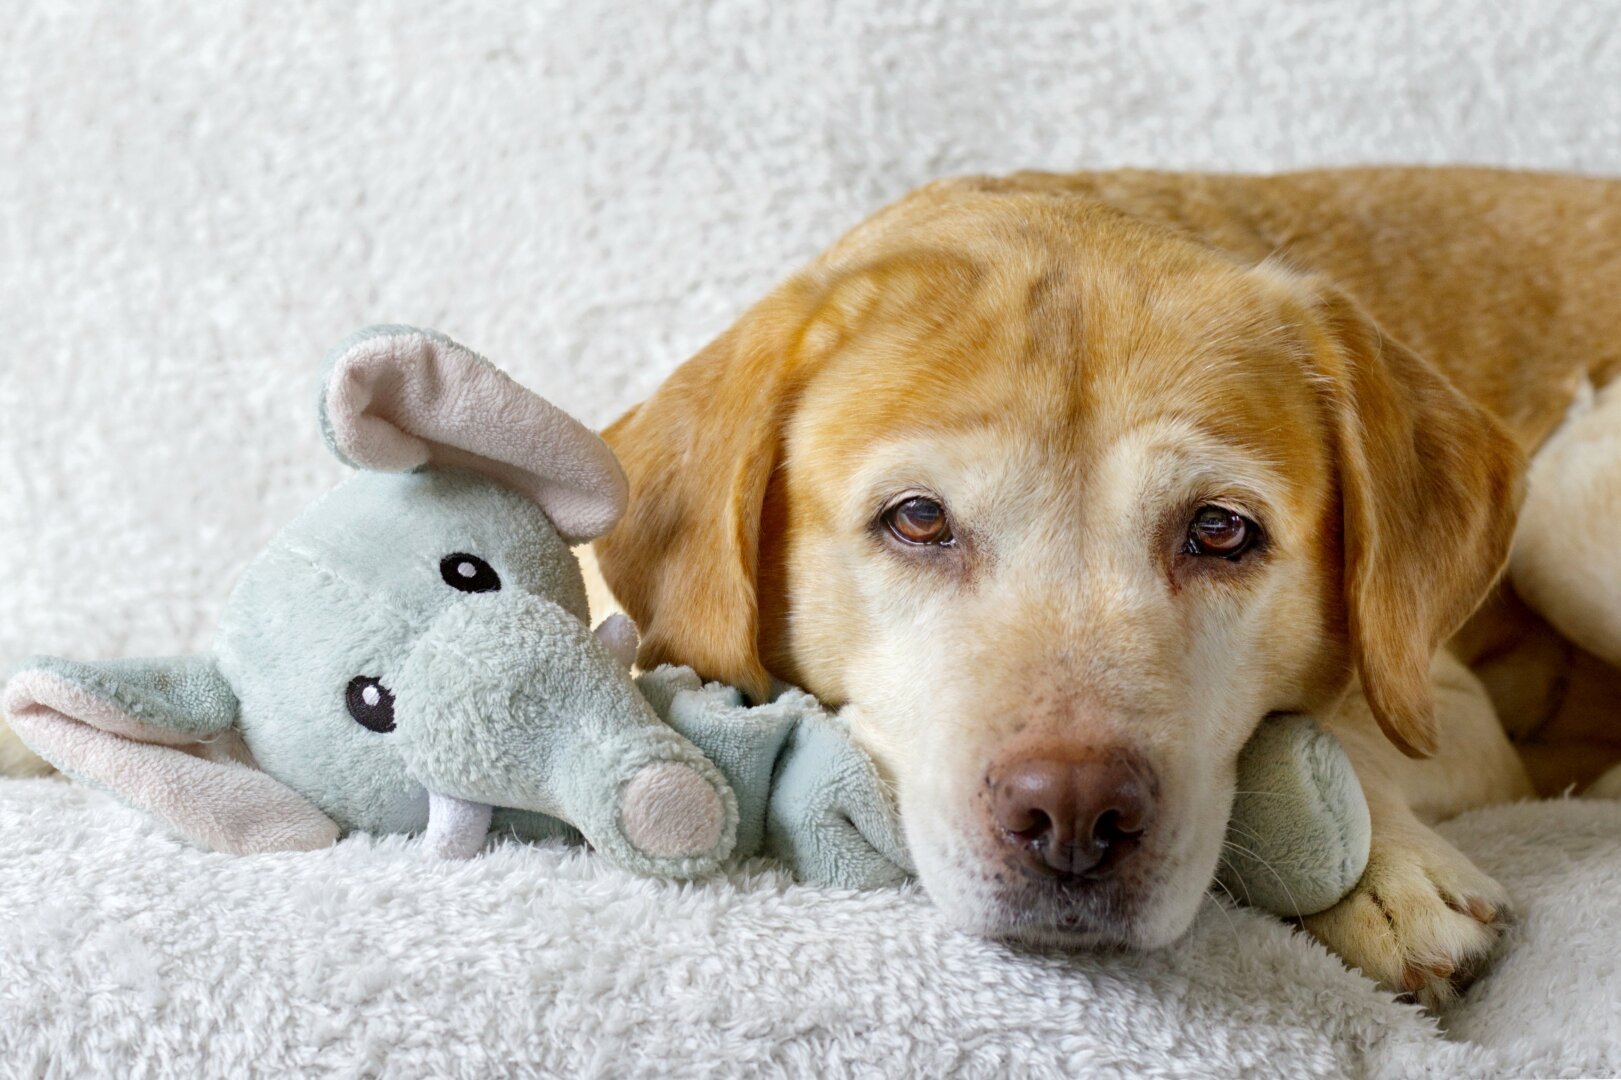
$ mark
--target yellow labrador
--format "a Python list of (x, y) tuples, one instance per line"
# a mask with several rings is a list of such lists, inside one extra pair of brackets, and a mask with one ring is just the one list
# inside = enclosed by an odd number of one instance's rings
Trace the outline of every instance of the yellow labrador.
[(762, 300), (606, 433), (632, 479), (631, 512), (596, 549), (608, 586), (645, 631), (642, 663), (683, 662), (761, 695), (774, 675), (852, 708), (858, 736), (893, 781), (922, 880), (941, 908), (968, 929), (1003, 938), (1158, 947), (1186, 930), (1221, 858), (1238, 749), (1269, 712), (1314, 712), (1339, 732), (1356, 764), (1375, 819), (1371, 863), (1357, 891), (1305, 925), (1369, 976), (1436, 1006), (1464, 987), (1491, 951), (1510, 908), (1503, 890), (1425, 824), (1442, 815), (1532, 792), (1516, 737), (1542, 790), (1590, 782), (1621, 752), (1621, 724), (1611, 719), (1621, 647), (1621, 389), (1621, 181), (1466, 169), (1358, 169), (1270, 177), (1121, 173), (974, 178), (931, 184), (875, 215)]

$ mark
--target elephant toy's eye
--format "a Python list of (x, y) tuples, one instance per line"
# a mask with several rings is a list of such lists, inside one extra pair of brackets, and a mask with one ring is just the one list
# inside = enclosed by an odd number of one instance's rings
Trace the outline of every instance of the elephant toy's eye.
[(394, 695), (375, 677), (357, 676), (348, 685), (346, 692), (346, 704), (352, 719), (373, 732), (386, 733), (395, 729), (394, 710)]
[(446, 584), (462, 592), (477, 593), (497, 591), (501, 586), (500, 579), (493, 567), (477, 556), (465, 553), (456, 553), (444, 557), (440, 564), (441, 575)]

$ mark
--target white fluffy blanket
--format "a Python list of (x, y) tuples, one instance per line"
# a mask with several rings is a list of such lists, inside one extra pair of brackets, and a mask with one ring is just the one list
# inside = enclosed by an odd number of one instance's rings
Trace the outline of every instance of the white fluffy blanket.
[[(932, 176), (965, 171), (1123, 164), (1260, 169), (1375, 160), (1472, 161), (1621, 172), (1621, 8), (1572, 2), (1010, 4), (874, 0), (681, 4), (278, 3), (13, 5), (0, 24), (0, 667), (36, 650), (97, 658), (201, 648), (237, 569), (278, 526), (340, 474), (314, 435), (311, 378), (321, 352), (356, 326), (386, 319), (442, 327), (589, 421), (603, 422), (641, 395), (775, 279), (875, 206)], [(940, 928), (916, 892), (839, 896), (788, 886), (771, 875), (684, 889), (628, 879), (575, 852), (504, 847), (469, 865), (433, 864), (407, 843), (355, 840), (314, 856), (233, 860), (184, 849), (101, 797), (52, 782), (0, 782), (0, 1071), (254, 1070), (473, 1074), (519, 1067), (616, 1074), (704, 1064), (987, 1075), (1013, 1065), (1108, 1073), (1621, 1073), (1621, 804), (1550, 803), (1498, 809), (1454, 823), (1448, 833), (1512, 887), (1526, 914), (1500, 965), (1438, 1029), (1275, 921), (1211, 905), (1184, 946), (1150, 957), (1016, 955)]]
[(140, 1061), (177, 1076), (304, 1073), (491, 1076), (512, 1071), (565, 1075), (707, 1074), (768, 1068), (792, 1073), (1177, 1076), (1606, 1075), (1621, 1072), (1617, 929), (1621, 929), (1621, 802), (1549, 803), (1481, 811), (1444, 830), (1513, 890), (1525, 913), (1498, 968), (1447, 1021), (1449, 1033), (1348, 970), (1322, 948), (1273, 918), (1209, 902), (1187, 941), (1153, 956), (1018, 953), (944, 928), (918, 889), (840, 893), (795, 886), (771, 870), (687, 887), (634, 878), (577, 849), (501, 844), (469, 863), (439, 861), (408, 840), (353, 838), (318, 854), (232, 858), (187, 848), (113, 800), (53, 779), (0, 785), (0, 1061), (27, 1075), (124, 1073)]

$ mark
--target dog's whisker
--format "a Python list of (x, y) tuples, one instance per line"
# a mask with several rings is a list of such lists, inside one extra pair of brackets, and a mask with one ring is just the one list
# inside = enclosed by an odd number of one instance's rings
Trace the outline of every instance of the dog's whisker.
[[(1222, 912), (1230, 931), (1235, 949), (1240, 946), (1240, 939), (1236, 924), (1228, 908), (1218, 902), (1216, 906)], [(1239, 902), (1228, 887), (1217, 878), (1212, 883), (1220, 888), (1235, 905)]]
[(1269, 860), (1251, 848), (1226, 840), (1223, 845), (1232, 849), (1257, 861), (1262, 867), (1276, 878), (1283, 889), (1297, 917), (1302, 914), (1299, 903), (1289, 888), (1287, 878), (1276, 869)]
[(1224, 844), (1219, 860), (1217, 876), (1214, 883), (1220, 886), (1236, 903), (1241, 902), (1248, 904), (1251, 899), (1247, 885), (1240, 875), (1239, 883), (1246, 893), (1244, 901), (1238, 901), (1230, 889), (1220, 880), (1220, 867), (1232, 868), (1227, 858), (1227, 844)]

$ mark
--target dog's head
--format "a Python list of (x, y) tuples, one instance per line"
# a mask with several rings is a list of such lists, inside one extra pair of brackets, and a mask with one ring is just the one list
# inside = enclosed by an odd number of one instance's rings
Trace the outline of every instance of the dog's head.
[(1387, 736), (1413, 755), (1433, 751), (1436, 735), (1427, 671), (1434, 651), (1488, 589), (1509, 551), (1522, 461), (1506, 431), (1330, 287), (1272, 264), (1244, 265), (1179, 235), (1080, 199), (938, 190), (878, 216), (764, 300), (606, 433), (632, 480), (630, 513), (598, 549), (607, 582), (646, 631), (643, 663), (678, 661), (762, 695), (772, 673), (855, 710), (857, 735), (895, 783), (906, 833), (926, 889), (963, 925), (992, 935), (1085, 943), (1164, 944), (1187, 928), (1223, 849), (1237, 753), (1265, 714), (1329, 707), (1356, 673)]

